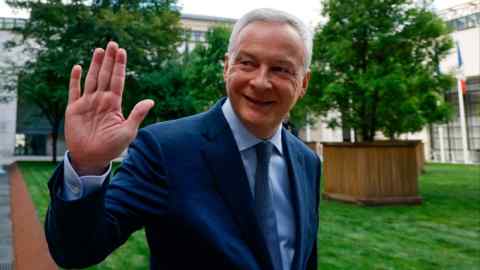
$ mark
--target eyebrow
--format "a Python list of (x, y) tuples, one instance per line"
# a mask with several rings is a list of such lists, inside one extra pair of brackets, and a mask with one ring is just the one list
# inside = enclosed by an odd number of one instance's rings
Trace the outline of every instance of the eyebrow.
[[(290, 67), (294, 67), (296, 66), (294, 62), (288, 59), (286, 60), (281, 59), (279, 60), (275, 60), (271, 62), (277, 65), (286, 65)], [(255, 61), (257, 58), (255, 56), (247, 52), (243, 51), (239, 51), (236, 56), (235, 59), (236, 60), (239, 58), (245, 57), (254, 59)]]
[(255, 56), (247, 52), (241, 51), (239, 51), (236, 55), (235, 60), (236, 60), (241, 57), (246, 57), (256, 59)]
[(283, 60), (277, 60), (279, 61), (274, 61), (275, 64), (280, 65), (286, 65), (290, 67), (295, 67), (295, 63), (291, 62), (293, 61)]

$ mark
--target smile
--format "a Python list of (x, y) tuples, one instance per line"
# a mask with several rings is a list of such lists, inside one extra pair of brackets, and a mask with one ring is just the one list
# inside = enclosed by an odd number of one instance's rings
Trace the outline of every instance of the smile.
[(275, 102), (273, 101), (263, 101), (255, 99), (252, 98), (245, 95), (244, 94), (245, 99), (249, 101), (251, 103), (257, 106), (261, 106), (262, 107), (271, 105)]

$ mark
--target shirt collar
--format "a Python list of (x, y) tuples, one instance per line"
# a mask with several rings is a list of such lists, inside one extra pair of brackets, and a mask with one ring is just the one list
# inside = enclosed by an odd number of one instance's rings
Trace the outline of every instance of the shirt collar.
[[(263, 140), (256, 137), (245, 127), (234, 111), (229, 98), (227, 98), (225, 102), (222, 106), (222, 111), (231, 129), (239, 150), (241, 152), (263, 141)], [(271, 142), (280, 154), (283, 155), (281, 126), (280, 124), (272, 137), (267, 140)]]

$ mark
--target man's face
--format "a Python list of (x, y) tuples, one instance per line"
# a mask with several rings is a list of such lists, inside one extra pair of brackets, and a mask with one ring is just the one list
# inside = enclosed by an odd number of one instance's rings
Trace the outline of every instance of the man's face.
[(226, 55), (225, 60), (224, 77), (229, 98), (236, 113), (246, 127), (257, 137), (266, 138), (271, 136), (293, 106), (305, 93), (310, 75), (309, 71), (305, 72), (303, 67), (305, 50), (300, 36), (289, 24), (261, 22), (253, 22), (241, 30), (234, 45), (231, 55)]

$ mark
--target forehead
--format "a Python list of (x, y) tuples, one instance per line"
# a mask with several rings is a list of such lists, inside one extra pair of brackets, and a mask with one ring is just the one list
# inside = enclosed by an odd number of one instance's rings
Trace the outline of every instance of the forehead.
[(286, 23), (257, 21), (249, 24), (242, 29), (235, 41), (233, 48), (233, 54), (235, 55), (244, 53), (258, 57), (268, 58), (272, 60), (293, 62), (296, 65), (303, 65), (305, 50), (302, 39), (297, 31), (290, 25)]

